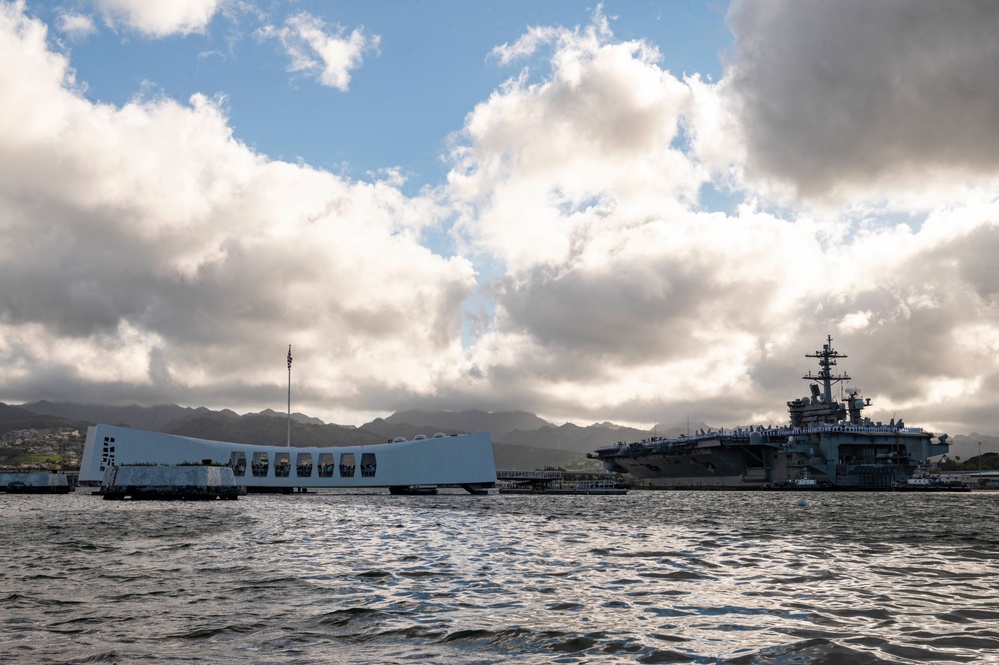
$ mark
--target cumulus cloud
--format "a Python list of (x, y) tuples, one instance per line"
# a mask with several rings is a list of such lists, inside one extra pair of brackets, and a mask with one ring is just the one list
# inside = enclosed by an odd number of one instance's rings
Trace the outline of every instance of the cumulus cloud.
[(533, 55), (543, 47), (558, 44), (555, 59), (568, 62), (580, 56), (582, 51), (594, 51), (613, 36), (608, 19), (603, 12), (603, 6), (601, 2), (594, 10), (591, 23), (584, 27), (577, 27), (572, 30), (560, 27), (536, 26), (531, 28), (512, 44), (506, 43), (494, 48), (491, 53), (501, 64), (506, 65)]
[[(760, 68), (772, 56), (745, 46), (817, 5), (770, 17), (772, 6), (743, 3), (733, 11), (738, 47), (720, 83), (673, 75), (656, 44), (616, 38), (599, 9), (582, 28), (538, 27), (494, 52), (488, 66), (520, 68), (470, 112), (454, 141), (447, 183), (413, 198), (402, 195), (399, 169), (373, 170), (369, 182), (349, 180), (318, 169), (271, 160), (238, 141), (221, 102), (198, 94), (187, 100), (138, 99), (121, 107), (91, 103), (79, 94), (66, 56), (47, 50), (45, 27), (14, 4), (0, 8), (0, 270), (8, 287), (0, 292), (0, 382), (8, 399), (131, 400), (256, 409), (282, 402), (286, 343), (295, 345), (295, 393), (302, 410), (346, 422), (404, 407), (527, 409), (555, 420), (677, 423), (689, 417), (717, 426), (786, 421), (786, 401), (809, 391), (800, 377), (817, 367), (805, 356), (832, 335), (845, 370), (874, 402), (872, 416), (958, 432), (999, 430), (993, 405), (999, 380), (999, 274), (992, 268), (999, 245), (999, 192), (985, 160), (944, 150), (948, 137), (960, 148), (982, 125), (966, 114), (936, 125), (934, 139), (920, 146), (899, 129), (881, 145), (861, 146), (874, 130), (864, 107), (815, 89), (816, 115), (763, 103), (789, 94)], [(866, 51), (868, 22), (840, 20), (856, 5), (823, 5), (839, 41), (855, 44), (871, 71), (909, 72), (896, 50)], [(450, 222), (457, 255), (446, 259), (423, 247), (420, 235)], [(729, 187), (740, 203), (728, 213), (708, 211), (698, 196), (707, 184)], [(992, 46), (959, 44), (953, 55), (973, 73), (992, 62)], [(933, 46), (952, 25), (945, 20), (922, 23), (912, 39)], [(801, 73), (811, 71), (809, 42), (796, 33), (773, 49), (796, 48)], [(841, 145), (818, 110), (830, 105), (845, 115)], [(829, 61), (862, 87), (870, 76), (846, 68), (847, 56), (832, 48)], [(885, 107), (913, 131), (924, 123), (895, 99)], [(986, 89), (977, 91), (975, 117), (992, 117)], [(918, 200), (892, 187), (907, 181), (921, 183)], [(478, 306), (473, 325), (462, 340), (463, 312)], [(811, 144), (830, 148), (828, 162), (803, 151)], [(881, 6), (870, 8), (872, 24), (888, 21)], [(312, 46), (302, 47), (317, 69), (325, 68)], [(814, 197), (834, 202), (822, 207), (798, 205)], [(784, 187), (801, 198), (767, 198)], [(780, 61), (794, 81), (793, 53)], [(922, 17), (923, 4), (896, 15)]]
[(271, 161), (237, 141), (219, 102), (197, 95), (184, 104), (170, 99), (138, 100), (120, 107), (92, 103), (76, 94), (65, 57), (47, 50), (45, 26), (10, 4), (0, 8), (0, 91), (0, 234), (0, 262), (6, 287), (0, 295), (0, 357), (6, 399), (37, 394), (39, 377), (62, 376), (45, 390), (50, 398), (85, 401), (125, 395), (158, 395), (158, 400), (211, 403), (220, 406), (274, 403), (287, 342), (296, 345), (296, 392), (302, 408), (321, 413), (366, 413), (368, 394), (425, 392), (460, 364), (460, 304), (474, 289), (474, 272), (466, 259), (437, 257), (418, 243), (419, 234), (445, 214), (433, 197), (407, 198), (389, 181), (367, 183), (347, 180), (303, 165)]
[(96, 27), (92, 18), (86, 15), (68, 12), (59, 15), (58, 20), (58, 29), (69, 36), (74, 39), (81, 39), (93, 34), (96, 32)]
[(306, 12), (302, 12), (288, 19), (283, 27), (265, 26), (258, 33), (262, 38), (278, 38), (291, 60), (288, 69), (292, 72), (303, 72), (311, 75), (323, 85), (347, 91), (351, 78), (351, 72), (362, 64), (364, 54), (371, 50), (377, 50), (381, 38), (376, 35), (368, 37), (361, 28), (354, 29), (348, 36), (342, 26), (327, 26), (323, 20)]
[[(538, 80), (529, 68), (520, 72), (469, 115), (450, 179), (451, 192), (467, 215), (455, 229), (466, 251), (485, 253), (506, 268), (491, 284), (495, 313), (472, 354), (469, 386), (509, 406), (529, 404), (552, 417), (606, 419), (609, 412), (634, 422), (680, 421), (687, 412), (712, 423), (784, 422), (784, 401), (808, 391), (800, 377), (814, 367), (803, 356), (833, 335), (835, 345), (852, 357), (846, 364), (888, 416), (901, 407), (928, 423), (951, 424), (951, 414), (983, 400), (973, 389), (997, 380), (987, 346), (972, 352), (964, 320), (972, 316), (980, 338), (997, 329), (991, 274), (980, 266), (997, 234), (995, 188), (951, 186), (951, 198), (927, 197), (920, 202), (927, 215), (920, 226), (888, 221), (909, 199), (875, 210), (861, 203), (869, 193), (861, 187), (843, 208), (819, 212), (773, 207), (740, 168), (759, 178), (758, 149), (787, 150), (787, 138), (760, 134), (753, 108), (733, 106), (732, 98), (767, 99), (738, 59), (720, 84), (672, 76), (651, 43), (616, 40), (598, 12), (590, 29), (532, 29), (520, 40), (493, 52), (508, 65), (551, 45), (550, 75)], [(697, 201), (699, 188), (717, 178), (744, 191), (747, 201), (730, 215), (704, 212)], [(800, 184), (815, 174), (792, 161), (784, 173)], [(856, 175), (843, 166), (844, 177), (867, 185), (872, 173)], [(807, 128), (787, 127), (791, 140), (809, 136)], [(852, 39), (845, 25), (840, 38)], [(959, 163), (948, 173), (964, 173)]]
[(472, 221), (463, 228), (472, 247), (498, 254), (513, 271), (566, 258), (590, 230), (617, 224), (627, 225), (663, 214), (661, 204), (674, 205), (675, 199), (694, 199), (704, 176), (699, 166), (672, 144), (678, 133), (678, 121), (690, 102), (688, 86), (657, 66), (659, 51), (643, 41), (610, 43), (602, 30), (562, 31), (552, 60), (553, 75), (547, 80), (533, 84), (527, 75), (512, 80), (472, 111), (465, 126), (466, 141), (451, 154), (456, 164), (448, 179), (453, 194), (462, 201), (475, 206)]
[(994, 179), (999, 172), (999, 137), (994, 130), (999, 120), (999, 83), (993, 73), (999, 68), (999, 4), (966, 0), (942, 3), (931, 0), (893, 0), (873, 3), (862, 0), (823, 1), (739, 0), (731, 6), (729, 17), (736, 45), (725, 72), (725, 93), (741, 121), (748, 154), (745, 165), (750, 177), (777, 187), (787, 187), (800, 197), (844, 202), (858, 195), (880, 197), (912, 189), (945, 189), (971, 178)]
[(693, 86), (662, 69), (659, 50), (644, 41), (616, 42), (599, 11), (588, 29), (534, 30), (525, 39), (501, 50), (505, 61), (534, 52), (542, 41), (554, 45), (548, 78), (534, 82), (529, 72), (518, 75), (475, 109), (466, 122), (465, 141), (453, 153), (455, 165), (448, 182), (468, 217), (455, 229), (468, 251), (486, 253), (506, 266), (506, 274), (492, 283), (497, 312), (472, 361), (487, 385), (499, 394), (530, 395), (524, 400), (563, 414), (582, 408), (596, 418), (611, 410), (632, 415), (652, 404), (713, 398), (719, 389), (734, 388), (745, 375), (745, 356), (753, 350), (757, 336), (769, 333), (766, 323), (793, 303), (803, 286), (792, 277), (806, 268), (818, 245), (809, 224), (795, 226), (773, 216), (748, 210), (739, 218), (697, 211), (697, 194), (710, 175), (685, 145), (681, 133), (696, 111)]
[(114, 25), (124, 25), (150, 36), (159, 38), (174, 34), (184, 35), (203, 32), (219, 8), (221, 0), (171, 0), (167, 2), (151, 2), (147, 0), (94, 0), (96, 6), (108, 22)]

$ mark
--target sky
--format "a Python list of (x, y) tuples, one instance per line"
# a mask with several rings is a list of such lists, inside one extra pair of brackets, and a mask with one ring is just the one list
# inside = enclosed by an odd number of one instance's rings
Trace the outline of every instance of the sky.
[(357, 424), (404, 409), (528, 410), (556, 423), (612, 422), (649, 428), (691, 421), (726, 427), (787, 422), (786, 401), (810, 394), (803, 375), (818, 369), (812, 354), (831, 336), (844, 371), (872, 402), (867, 415), (956, 434), (999, 434), (999, 228), (999, 4), (961, 0), (737, 0), (726, 2), (312, 2), (305, 0), (73, 0), (0, 2), (0, 401), (202, 406), (243, 412), (288, 408), (287, 345), (292, 345), (291, 408), (338, 424)]

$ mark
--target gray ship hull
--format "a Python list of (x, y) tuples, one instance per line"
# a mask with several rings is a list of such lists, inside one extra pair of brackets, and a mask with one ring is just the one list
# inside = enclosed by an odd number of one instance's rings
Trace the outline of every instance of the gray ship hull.
[(946, 453), (949, 446), (932, 442), (932, 435), (917, 428), (900, 428), (888, 426), (847, 426), (837, 425), (803, 429), (749, 430), (703, 436), (653, 440), (602, 448), (589, 457), (603, 461), (608, 471), (630, 474), (637, 486), (656, 488), (721, 489), (770, 489), (776, 486), (812, 487), (801, 482), (810, 479), (821, 489), (890, 490), (894, 483), (904, 482), (923, 466), (928, 457)]
[(708, 442), (681, 452), (650, 452), (615, 456), (611, 464), (604, 463), (610, 471), (630, 474), (637, 486), (658, 488), (722, 489), (760, 487), (768, 481), (762, 470), (751, 465), (752, 458), (741, 451)]
[(655, 438), (601, 448), (587, 456), (602, 461), (609, 472), (628, 474), (636, 487), (707, 489), (806, 489), (891, 490), (926, 470), (930, 457), (948, 453), (947, 435), (936, 436), (919, 428), (906, 427), (901, 420), (884, 423), (872, 421), (861, 414), (871, 401), (860, 398), (858, 389), (846, 390), (845, 401), (836, 402), (832, 396), (832, 384), (851, 379), (845, 374), (834, 375), (831, 370), (838, 359), (847, 357), (832, 349), (831, 336), (821, 350), (805, 356), (819, 359), (820, 372), (801, 377), (819, 382), (810, 386), (812, 395), (787, 402), (791, 423), (780, 427), (751, 427), (706, 432), (674, 438)]

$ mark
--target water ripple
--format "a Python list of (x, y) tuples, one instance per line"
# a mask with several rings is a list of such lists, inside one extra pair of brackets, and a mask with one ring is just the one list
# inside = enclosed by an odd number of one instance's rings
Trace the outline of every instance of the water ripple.
[(0, 661), (16, 663), (93, 662), (438, 663), (683, 663), (779, 664), (999, 662), (999, 539), (993, 525), (999, 494), (942, 495), (816, 494), (803, 509), (794, 495), (711, 492), (636, 492), (624, 497), (468, 496), (457, 492), (428, 497), (395, 497), (378, 493), (315, 492), (302, 495), (254, 495), (218, 504), (104, 502), (86, 493), (55, 497), (0, 495), (0, 537), (5, 557), (0, 562)]

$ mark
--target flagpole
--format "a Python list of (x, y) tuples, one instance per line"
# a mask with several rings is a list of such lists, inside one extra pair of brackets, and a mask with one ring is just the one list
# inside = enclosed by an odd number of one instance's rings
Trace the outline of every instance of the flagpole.
[(292, 360), (291, 345), (289, 345), (287, 360), (288, 376), (288, 412), (287, 435), (287, 447), (290, 447), (291, 427), (291, 413), (290, 409), (291, 391), (291, 372)]

